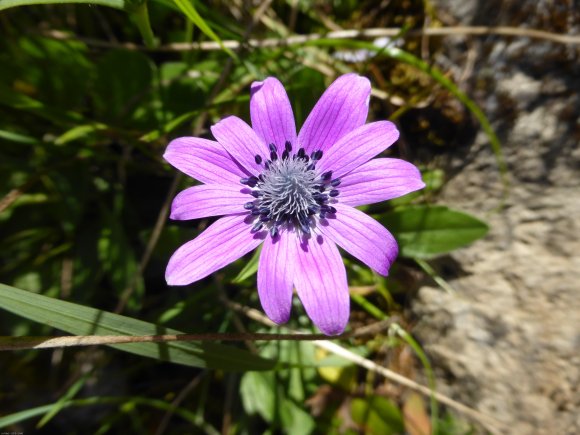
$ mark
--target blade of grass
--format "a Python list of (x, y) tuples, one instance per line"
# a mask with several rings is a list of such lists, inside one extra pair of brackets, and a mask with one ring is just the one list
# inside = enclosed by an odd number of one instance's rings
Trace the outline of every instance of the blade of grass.
[[(176, 335), (181, 332), (150, 323), (100, 310), (52, 298), (0, 284), (0, 307), (17, 315), (77, 335), (105, 335), (144, 336), (165, 334)], [(188, 342), (178, 341), (164, 343), (146, 342), (110, 345), (111, 347), (138, 355), (195, 367), (216, 368), (227, 370), (267, 370), (275, 368), (275, 362), (252, 354), (242, 349), (213, 342)]]
[(129, 3), (125, 0), (2, 0), (0, 3), (0, 10), (21, 6), (37, 5), (60, 4), (86, 4), (107, 6), (118, 9), (125, 9)]
[(158, 45), (151, 27), (150, 21), (147, 1), (143, 1), (143, 2), (135, 6), (131, 12), (131, 15), (137, 26), (140, 32), (144, 42), (145, 46), (150, 49), (154, 48)]
[(438, 402), (435, 396), (436, 392), (436, 383), (432, 367), (427, 357), (421, 347), (414, 338), (399, 325), (397, 323), (393, 323), (390, 328), (395, 333), (401, 337), (413, 350), (416, 354), (424, 368), (427, 375), (429, 386), (431, 390), (430, 398), (432, 429), (432, 434), (438, 434), (438, 423), (439, 417)]
[(90, 372), (86, 373), (72, 385), (62, 397), (58, 401), (54, 403), (50, 410), (43, 417), (36, 426), (37, 430), (44, 426), (65, 407), (65, 404), (73, 399), (83, 386), (90, 375)]
[(190, 20), (207, 36), (219, 44), (222, 49), (230, 56), (235, 60), (239, 60), (237, 56), (233, 51), (228, 48), (224, 46), (221, 40), (215, 33), (203, 18), (200, 16), (192, 2), (189, 0), (173, 0), (174, 2), (179, 8), (184, 15)]
[[(64, 402), (62, 408), (90, 406), (112, 404), (124, 404), (131, 403), (137, 405), (149, 407), (165, 411), (171, 411), (196, 427), (202, 428), (205, 433), (220, 434), (217, 430), (207, 423), (199, 416), (192, 412), (183, 408), (177, 408), (164, 400), (152, 399), (141, 397), (90, 397), (92, 398), (73, 400)], [(54, 405), (50, 404), (21, 411), (0, 417), (0, 428), (4, 428), (49, 412)]]

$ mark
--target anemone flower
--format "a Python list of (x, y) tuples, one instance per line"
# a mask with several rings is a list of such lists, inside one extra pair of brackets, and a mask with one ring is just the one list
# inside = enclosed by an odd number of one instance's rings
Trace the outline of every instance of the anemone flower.
[(365, 124), (368, 113), (371, 86), (367, 78), (348, 73), (339, 78), (324, 92), (297, 135), (292, 108), (283, 85), (273, 77), (252, 84), (250, 104), (251, 126), (234, 115), (223, 119), (210, 129), (216, 141), (193, 137), (184, 137), (172, 140), (163, 157), (173, 166), (204, 184), (191, 187), (179, 193), (173, 201), (170, 218), (180, 220), (222, 216), (195, 238), (179, 248), (170, 259), (166, 273), (168, 285), (187, 285), (199, 280), (243, 256), (262, 244), (257, 276), (257, 288), (262, 307), (270, 319), (279, 324), (288, 321), (295, 289), (308, 315), (319, 329), (327, 335), (341, 334), (349, 318), (349, 292), (346, 273), (337, 245), (378, 273), (386, 276), (398, 253), (397, 244), (391, 233), (375, 220), (354, 207), (392, 199), (424, 187), (419, 171), (413, 164), (394, 158), (374, 158), (395, 142), (400, 135), (393, 122), (381, 121)]

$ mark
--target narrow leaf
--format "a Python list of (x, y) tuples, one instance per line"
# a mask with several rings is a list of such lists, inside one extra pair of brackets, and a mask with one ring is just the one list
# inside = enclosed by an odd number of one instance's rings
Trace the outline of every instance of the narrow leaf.
[[(184, 334), (179, 331), (131, 318), (64, 301), (59, 300), (0, 284), (0, 307), (15, 314), (76, 335), (137, 335)], [(236, 347), (207, 342), (200, 343), (192, 342), (172, 342), (170, 343), (139, 343), (115, 345), (110, 346), (120, 350), (148, 357), (190, 366), (238, 371), (253, 370), (266, 370), (274, 368), (275, 362), (250, 353)]]
[(127, 0), (2, 0), (0, 3), (0, 10), (21, 6), (52, 4), (86, 4), (107, 6), (119, 9), (124, 9), (127, 4)]
[(193, 4), (190, 0), (173, 0), (182, 12), (185, 15), (207, 36), (212, 39), (220, 45), (224, 51), (226, 51), (232, 58), (236, 58), (236, 56), (230, 49), (225, 47), (220, 39), (206, 22), (199, 14)]

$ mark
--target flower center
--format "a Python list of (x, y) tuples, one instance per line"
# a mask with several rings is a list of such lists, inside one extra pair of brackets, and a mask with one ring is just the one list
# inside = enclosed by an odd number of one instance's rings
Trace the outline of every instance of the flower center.
[[(276, 236), (281, 226), (298, 228), (303, 234), (310, 234), (311, 228), (315, 223), (313, 216), (318, 215), (321, 219), (336, 212), (336, 208), (329, 204), (335, 202), (339, 192), (336, 188), (340, 183), (340, 179), (332, 179), (332, 170), (319, 175), (315, 165), (324, 156), (321, 150), (314, 151), (310, 156), (306, 155), (305, 151), (302, 147), (293, 155), (291, 143), (287, 141), (280, 158), (275, 144), (270, 144), (270, 159), (263, 162), (264, 171), (257, 177), (242, 178), (240, 182), (249, 187), (248, 191), (255, 199), (245, 204), (244, 208), (254, 217), (253, 231), (260, 231), (265, 227), (269, 230), (272, 237)], [(256, 163), (262, 165), (263, 160), (261, 156), (255, 155)]]

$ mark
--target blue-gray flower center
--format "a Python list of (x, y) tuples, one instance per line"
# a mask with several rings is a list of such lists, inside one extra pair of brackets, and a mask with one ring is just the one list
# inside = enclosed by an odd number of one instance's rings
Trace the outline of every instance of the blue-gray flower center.
[(340, 179), (332, 179), (332, 170), (321, 174), (316, 170), (316, 165), (323, 155), (322, 150), (314, 151), (309, 157), (301, 147), (296, 154), (292, 154), (292, 145), (287, 140), (280, 158), (275, 144), (270, 144), (270, 159), (264, 161), (261, 156), (255, 155), (256, 164), (263, 165), (264, 171), (257, 177), (241, 178), (241, 183), (250, 187), (247, 192), (256, 198), (243, 206), (254, 218), (253, 230), (258, 231), (266, 227), (274, 238), (281, 226), (293, 226), (299, 229), (303, 234), (310, 234), (311, 228), (314, 224), (313, 216), (318, 215), (321, 219), (336, 212), (336, 208), (330, 205), (340, 193), (336, 188), (340, 183)]

